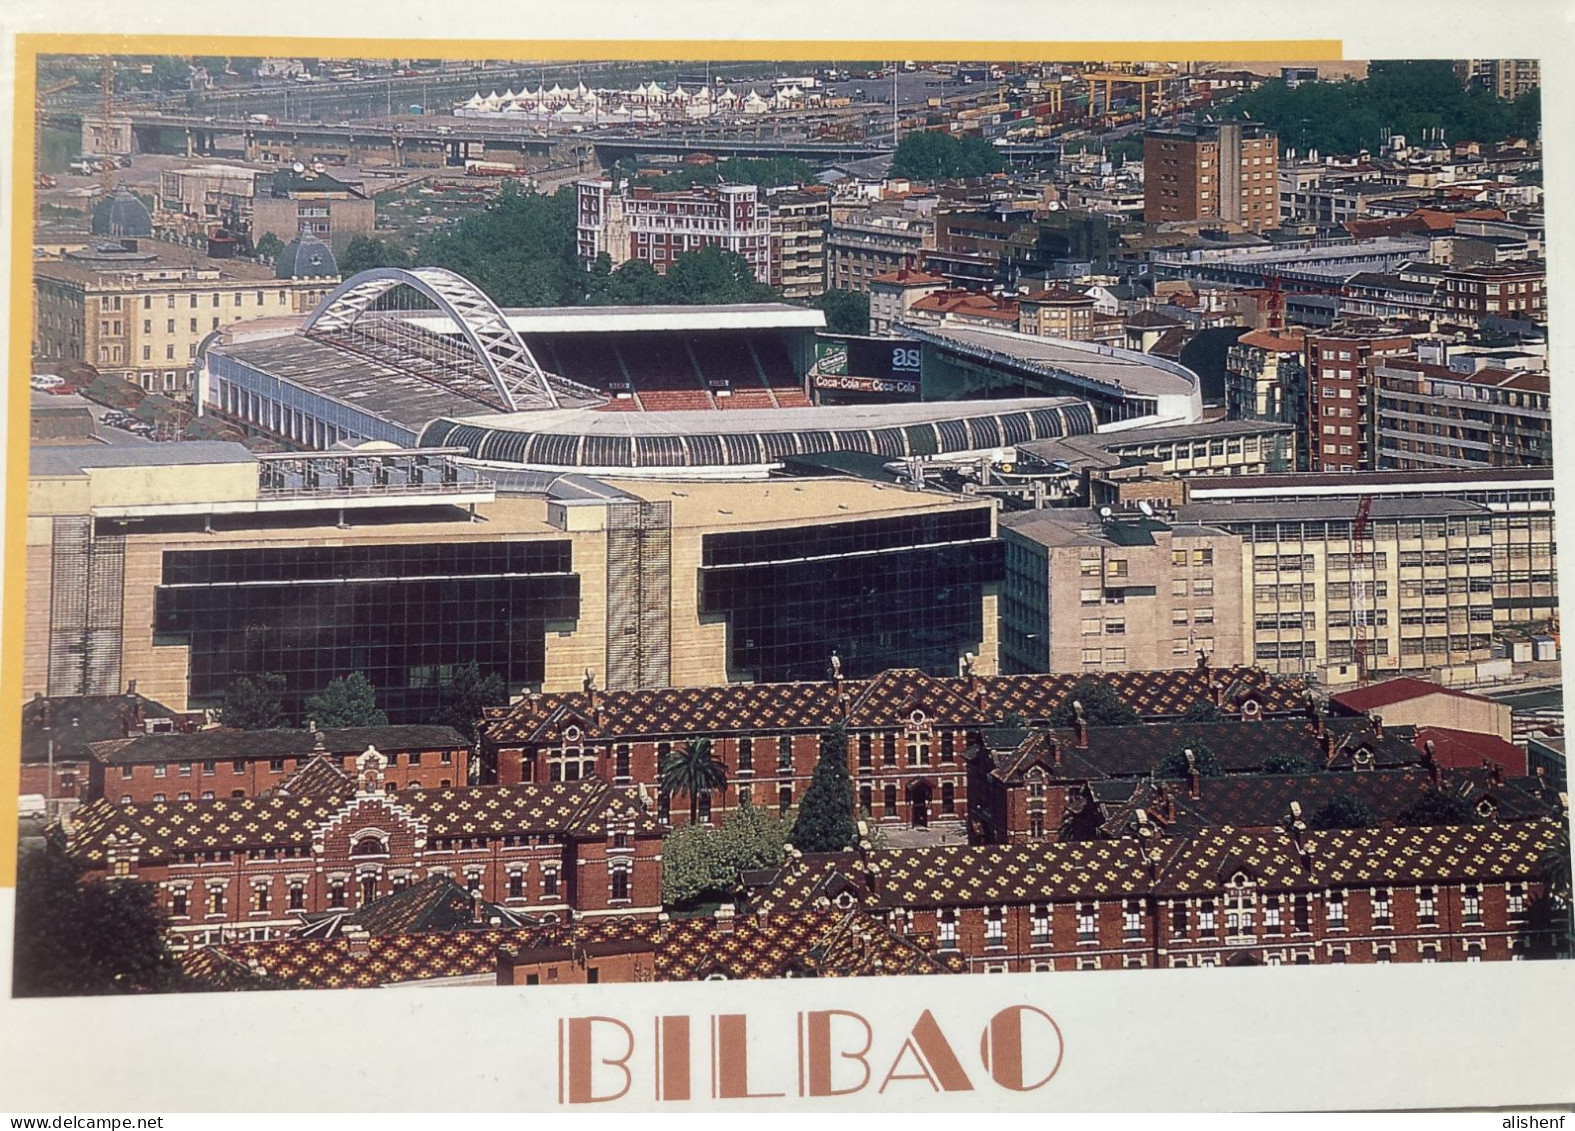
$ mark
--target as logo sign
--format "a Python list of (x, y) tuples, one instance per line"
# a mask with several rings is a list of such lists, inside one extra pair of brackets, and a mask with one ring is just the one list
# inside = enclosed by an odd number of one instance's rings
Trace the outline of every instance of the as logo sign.
[(1064, 1041), (1051, 1015), (1031, 1005), (1013, 1005), (994, 1014), (973, 1041), (957, 1045), (928, 1008), (905, 1030), (881, 1031), (860, 1013), (838, 1009), (797, 1012), (793, 1017), (793, 1056), (771, 1064), (751, 1063), (750, 1036), (777, 1038), (773, 1027), (745, 1014), (667, 1015), (637, 1026), (606, 1015), (560, 1019), (558, 1033), (559, 1103), (575, 1105), (612, 1102), (632, 1096), (647, 1096), (659, 1103), (702, 1099), (741, 1100), (845, 1096), (870, 1091), (883, 1095), (906, 1088), (943, 1092), (970, 1092), (987, 1086), (1013, 1092), (1029, 1092), (1048, 1085), (1060, 1067)]

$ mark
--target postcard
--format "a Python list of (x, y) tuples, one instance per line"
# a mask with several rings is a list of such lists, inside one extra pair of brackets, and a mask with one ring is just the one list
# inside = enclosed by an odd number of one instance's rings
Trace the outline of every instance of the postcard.
[(1005, 5), (982, 27), (939, 9), (774, 8), (750, 26), (706, 8), (559, 13), (542, 23), (397, 7), (377, 30), (293, 3), (280, 11), (24, 13), (8, 38), (10, 329), (3, 656), (5, 1045), (16, 1111), (1217, 1111), (1566, 1105), (1574, 970), (1555, 493), (1567, 488), (1556, 377), (1569, 309), (1569, 29), (1543, 10), (1510, 27), (1456, 4), (1457, 24), (1393, 32), (1353, 5), (1273, 25), (1243, 6), (1196, 18), (1143, 3), (1072, 19)]

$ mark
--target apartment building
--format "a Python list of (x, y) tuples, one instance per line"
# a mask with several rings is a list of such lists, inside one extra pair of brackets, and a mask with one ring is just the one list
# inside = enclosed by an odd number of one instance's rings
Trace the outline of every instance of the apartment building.
[(899, 215), (873, 210), (852, 213), (845, 219), (833, 219), (827, 238), (827, 283), (830, 288), (869, 293), (874, 278), (917, 265), (924, 252), (934, 246), (934, 222), (914, 215)]
[(1019, 332), (1040, 336), (1079, 341), (1090, 341), (1094, 335), (1093, 319), (1095, 302), (1091, 296), (1068, 288), (1054, 287), (1018, 295), (1019, 319)]
[(615, 268), (633, 258), (648, 263), (661, 275), (680, 254), (715, 246), (739, 255), (748, 261), (758, 281), (771, 281), (770, 215), (758, 187), (751, 185), (702, 186), (675, 192), (657, 192), (647, 187), (633, 186), (627, 194), (617, 193), (611, 180), (578, 181), (577, 234), (579, 257), (587, 267), (605, 252)]
[(1357, 530), (1359, 504), (1350, 500), (1313, 498), (1268, 502), (1192, 503), (1177, 509), (1177, 521), (1224, 530), (1240, 539), (1242, 590), (1241, 623), (1252, 648), (1246, 659), (1274, 672), (1316, 675), (1327, 683), (1355, 679), (1357, 642), (1365, 640), (1368, 671), (1406, 672), (1491, 659), (1495, 597), (1493, 513), (1482, 503), (1439, 497), (1374, 497), (1361, 530)]
[(1552, 428), (1549, 375), (1486, 367), (1468, 373), (1407, 358), (1393, 358), (1375, 365), (1377, 408), (1377, 467), (1416, 470), (1435, 468), (1545, 466), (1552, 463)]
[(999, 528), (1006, 547), (1006, 578), (1000, 602), (1002, 670), (1007, 673), (1148, 670), (1196, 667), (1201, 658), (1217, 666), (1243, 663), (1242, 558), (1239, 536), (1195, 522), (1172, 523), (1130, 514), (1105, 519), (1095, 511), (1048, 509), (1003, 514)]
[(1309, 334), (1306, 339), (1307, 394), (1306, 433), (1302, 447), (1308, 454), (1308, 470), (1324, 472), (1366, 470), (1376, 467), (1376, 422), (1373, 365), (1382, 359), (1409, 353), (1415, 346), (1412, 338), (1378, 329), (1366, 331), (1356, 329)]
[(1521, 264), (1488, 265), (1455, 268), (1444, 273), (1442, 294), (1445, 313), (1455, 319), (1478, 322), (1490, 316), (1523, 319), (1545, 324), (1547, 318), (1546, 263), (1529, 261)]
[(870, 300), (870, 334), (875, 335), (889, 334), (894, 324), (905, 318), (912, 306), (920, 300), (947, 288), (947, 281), (940, 276), (905, 268), (870, 278), (868, 285)]
[(1235, 223), (1255, 233), (1279, 226), (1278, 135), (1256, 124), (1224, 123), (1146, 132), (1144, 136), (1144, 218), (1149, 224), (1214, 219)]
[[(1299, 329), (1279, 330), (1252, 330), (1237, 339), (1227, 350), (1224, 387), (1227, 416), (1233, 420), (1270, 421), (1295, 425), (1301, 422), (1306, 410), (1305, 332)], [(1306, 429), (1304, 424), (1297, 432), (1305, 437)]]
[(817, 297), (826, 290), (826, 235), (830, 225), (830, 197), (828, 192), (792, 189), (767, 192), (766, 200), (770, 232), (770, 283), (788, 299)]
[(337, 276), (277, 278), (273, 270), (237, 260), (212, 260), (192, 250), (144, 241), (124, 240), (67, 254), (59, 260), (40, 261), (34, 265), (33, 356), (41, 360), (80, 360), (151, 391), (178, 392), (189, 389), (199, 346), (209, 334), (235, 322), (269, 316), (307, 313), (338, 281)]

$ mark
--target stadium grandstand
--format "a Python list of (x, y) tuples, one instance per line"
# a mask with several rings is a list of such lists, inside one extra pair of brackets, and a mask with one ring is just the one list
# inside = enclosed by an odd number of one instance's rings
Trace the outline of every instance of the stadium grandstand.
[(1168, 394), (1192, 375), (1137, 355), (1059, 351), (1052, 381), (1023, 382), (1022, 374), (947, 395), (921, 402), (832, 408), (814, 405), (806, 391), (823, 313), (788, 304), (500, 309), (472, 282), (441, 268), (368, 270), (343, 282), (302, 322), (239, 323), (210, 337), (199, 350), (197, 410), (292, 450), (326, 450), (382, 441), (405, 447), (443, 445), (497, 469), (654, 475), (753, 476), (766, 474), (787, 458), (845, 451), (887, 458), (973, 458), (1028, 441), (1086, 434), (1102, 424), (1187, 418), (1192, 402)]

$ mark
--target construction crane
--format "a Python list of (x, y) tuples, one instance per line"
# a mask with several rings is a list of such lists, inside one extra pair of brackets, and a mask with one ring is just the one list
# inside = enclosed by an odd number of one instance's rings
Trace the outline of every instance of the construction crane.
[(1353, 637), (1352, 652), (1359, 681), (1366, 681), (1370, 632), (1375, 628), (1373, 608), (1376, 598), (1376, 577), (1369, 580), (1367, 576), (1373, 557), (1364, 545), (1373, 503), (1373, 495), (1361, 495), (1352, 528), (1351, 570), (1350, 575)]
[(45, 98), (72, 88), (78, 85), (78, 79), (73, 77), (53, 84), (38, 86), (35, 93), (35, 119), (33, 165), (35, 222), (42, 217), (42, 196), (37, 190), (44, 186), (43, 153), (43, 145)]

